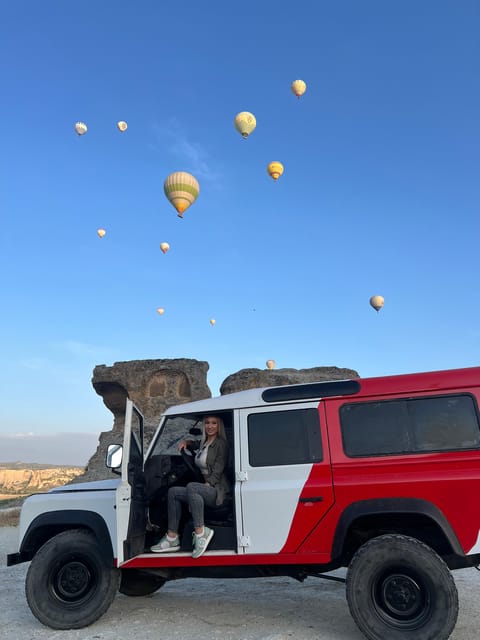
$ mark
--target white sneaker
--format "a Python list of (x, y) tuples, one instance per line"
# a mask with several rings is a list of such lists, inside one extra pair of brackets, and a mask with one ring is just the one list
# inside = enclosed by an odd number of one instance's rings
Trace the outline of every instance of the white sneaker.
[(204, 529), (204, 533), (199, 537), (194, 531), (193, 536), (193, 547), (194, 547), (192, 555), (193, 558), (199, 558), (206, 550), (210, 541), (214, 534), (213, 530), (205, 526)]
[(155, 553), (162, 553), (175, 552), (180, 550), (180, 540), (178, 536), (171, 542), (167, 537), (166, 533), (157, 544), (151, 547), (151, 551)]

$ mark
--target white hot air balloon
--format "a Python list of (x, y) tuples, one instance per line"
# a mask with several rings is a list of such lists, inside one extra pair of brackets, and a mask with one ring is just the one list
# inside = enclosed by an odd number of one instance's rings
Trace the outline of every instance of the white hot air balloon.
[(275, 361), (275, 360), (270, 359), (266, 361), (266, 365), (269, 370), (273, 370), (274, 369), (276, 364)]
[(210, 318), (210, 323), (213, 327), (216, 323), (216, 320), (212, 318), (211, 320)]
[(85, 134), (86, 133), (88, 129), (86, 124), (82, 122), (76, 122), (75, 126), (75, 130), (77, 134), (77, 135), (81, 136)]
[(170, 248), (170, 247), (169, 243), (165, 242), (163, 242), (160, 244), (160, 248), (163, 253), (166, 254)]
[(384, 300), (383, 296), (379, 295), (375, 295), (370, 298), (370, 304), (377, 312), (377, 314), (384, 305)]
[(128, 126), (127, 122), (123, 121), (118, 121), (117, 124), (117, 128), (118, 128), (120, 132), (124, 132), (127, 130)]
[(101, 228), (97, 229), (97, 235), (101, 238), (103, 238), (106, 234), (106, 230), (104, 228)]
[(158, 309), (157, 307), (157, 312), (159, 315), (163, 315), (165, 310), (164, 308), (160, 307)]

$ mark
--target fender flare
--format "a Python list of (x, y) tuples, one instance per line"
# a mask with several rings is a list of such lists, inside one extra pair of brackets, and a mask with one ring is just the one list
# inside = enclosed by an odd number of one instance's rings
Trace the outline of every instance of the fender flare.
[(335, 559), (341, 556), (347, 533), (352, 523), (360, 517), (375, 515), (401, 514), (406, 515), (423, 515), (432, 520), (441, 530), (451, 547), (454, 554), (465, 557), (465, 553), (453, 529), (445, 516), (438, 507), (426, 500), (414, 498), (380, 498), (361, 501), (349, 505), (343, 512), (338, 521), (334, 536), (331, 558)]
[(90, 530), (96, 538), (102, 555), (106, 562), (113, 561), (113, 546), (107, 524), (101, 515), (95, 512), (75, 509), (44, 512), (32, 520), (22, 540), (19, 554), (22, 561), (30, 560), (42, 544), (52, 537), (49, 531), (54, 535), (62, 531), (78, 528)]

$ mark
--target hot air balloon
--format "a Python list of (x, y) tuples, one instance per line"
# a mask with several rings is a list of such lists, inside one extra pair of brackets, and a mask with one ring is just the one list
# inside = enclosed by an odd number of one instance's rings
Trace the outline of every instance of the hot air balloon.
[(380, 295), (375, 295), (370, 298), (370, 305), (378, 312), (384, 305), (384, 298)]
[(159, 315), (163, 315), (165, 310), (164, 309), (164, 308), (159, 307), (158, 309), (157, 307), (157, 312)]
[(200, 189), (199, 184), (194, 176), (186, 172), (176, 172), (169, 175), (166, 179), (164, 185), (164, 191), (166, 196), (178, 212), (178, 216), (183, 218), (183, 214), (188, 207), (194, 203), (199, 194)]
[(85, 123), (81, 122), (77, 122), (75, 125), (75, 129), (76, 133), (80, 136), (84, 135), (87, 131), (87, 126)]
[(266, 363), (266, 365), (269, 370), (273, 370), (275, 367), (275, 360), (267, 360)]
[(121, 133), (126, 131), (128, 127), (127, 122), (123, 121), (119, 121), (118, 123), (117, 121), (117, 127)]
[(237, 114), (234, 120), (235, 127), (239, 132), (243, 138), (246, 138), (252, 133), (256, 126), (256, 118), (252, 113), (248, 112), (241, 112)]
[(102, 228), (99, 228), (97, 231), (97, 235), (101, 238), (103, 238), (106, 234), (106, 230)]
[(296, 95), (298, 99), (299, 98), (305, 93), (307, 84), (302, 80), (298, 79), (294, 81), (293, 81), (291, 85), (291, 89), (295, 96)]
[(165, 254), (167, 253), (170, 247), (169, 243), (165, 242), (162, 242), (160, 245), (160, 247), (161, 251)]
[(213, 327), (216, 323), (216, 320), (212, 318), (211, 320), (210, 318), (210, 323)]
[(275, 161), (269, 163), (267, 167), (267, 171), (272, 178), (276, 181), (277, 181), (279, 177), (283, 174), (284, 170), (284, 167), (281, 162)]

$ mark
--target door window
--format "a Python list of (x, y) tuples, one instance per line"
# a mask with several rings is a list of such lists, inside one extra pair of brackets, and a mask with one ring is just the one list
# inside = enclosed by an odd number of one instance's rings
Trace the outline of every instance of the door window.
[(314, 408), (293, 410), (255, 413), (248, 415), (248, 438), (249, 464), (254, 467), (303, 464), (321, 461), (323, 457), (318, 409)]

